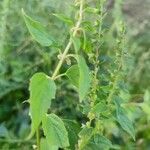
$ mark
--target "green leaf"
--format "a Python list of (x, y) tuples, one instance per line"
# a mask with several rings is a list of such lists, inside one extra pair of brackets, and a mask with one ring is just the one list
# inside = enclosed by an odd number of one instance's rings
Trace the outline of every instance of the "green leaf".
[(69, 79), (73, 85), (77, 87), (78, 89), (79, 85), (79, 69), (78, 65), (74, 65), (72, 66), (67, 70), (66, 74)]
[(88, 67), (86, 63), (84, 58), (83, 57), (78, 55), (79, 56), (75, 57), (77, 59), (78, 65), (74, 65), (67, 70), (66, 74), (70, 80), (73, 84), (74, 85), (78, 88), (79, 96), (81, 102), (84, 99), (88, 92), (90, 87), (91, 78), (90, 77), (90, 72)]
[(77, 59), (79, 70), (79, 96), (80, 102), (85, 98), (88, 93), (90, 86), (91, 79), (90, 76), (90, 72), (88, 67), (86, 63), (84, 58), (82, 56), (78, 56)]
[(94, 129), (95, 128), (91, 127), (84, 126), (80, 132), (79, 131), (79, 135), (80, 139), (83, 139), (81, 140), (85, 142), (81, 142), (80, 145), (80, 149), (83, 150), (83, 149), (90, 140), (93, 135), (94, 131)]
[(70, 25), (73, 25), (73, 21), (68, 17), (64, 16), (66, 15), (60, 14), (53, 14), (53, 15), (62, 21)]
[(85, 53), (86, 51), (85, 48), (86, 50), (87, 42), (86, 32), (83, 30), (83, 43), (82, 41), (83, 45), (82, 47), (83, 49), (84, 51), (85, 49)]
[(108, 150), (113, 147), (113, 146), (110, 140), (103, 136), (98, 134), (95, 135), (90, 139), (88, 143), (84, 148), (84, 150)]
[(91, 127), (86, 127), (86, 126), (80, 131), (79, 136), (80, 137), (84, 138), (83, 137), (86, 139), (92, 136), (94, 129)]
[[(44, 138), (43, 137), (40, 141), (40, 150), (49, 150), (49, 145), (46, 139)], [(58, 150), (58, 147), (57, 146), (53, 146), (51, 145), (50, 149), (53, 150)]]
[(88, 54), (92, 52), (92, 46), (91, 41), (87, 40), (84, 39), (83, 50), (86, 54)]
[(39, 125), (42, 120), (43, 117), (47, 111), (50, 106), (51, 102), (52, 99), (55, 98), (56, 88), (54, 81), (49, 77), (46, 74), (42, 73), (38, 73), (34, 74), (30, 81), (29, 89), (30, 91), (30, 100), (29, 98), (30, 106), (30, 110), (32, 122), (32, 132), (33, 132), (37, 129)]
[(83, 51), (87, 54), (92, 52), (92, 46), (91, 41), (86, 35), (86, 33), (83, 29), (83, 36), (82, 43), (82, 47)]
[(99, 9), (94, 8), (90, 7), (87, 7), (85, 10), (86, 12), (96, 14), (99, 12)]
[(83, 114), (88, 115), (91, 110), (91, 107), (89, 103), (86, 103), (81, 105), (81, 110)]
[(71, 150), (75, 150), (75, 145), (77, 144), (78, 140), (78, 134), (80, 130), (80, 127), (78, 123), (72, 120), (64, 119), (63, 120), (63, 121), (68, 132), (70, 146)]
[(45, 117), (43, 117), (42, 124), (44, 132), (45, 135), (49, 145), (49, 149), (51, 146), (51, 145), (60, 147), (61, 148), (67, 147), (69, 146), (68, 133), (63, 122), (59, 117), (54, 114), (48, 114), (50, 115), (45, 115)]
[(150, 118), (150, 105), (146, 104), (148, 103), (143, 103), (142, 102), (141, 107), (144, 113), (146, 113), (148, 118)]
[(133, 123), (129, 119), (126, 114), (125, 110), (116, 102), (115, 103), (117, 108), (116, 109), (116, 114), (117, 120), (118, 122), (125, 131), (132, 136), (132, 137), (135, 141), (135, 129), (134, 131)]
[(80, 38), (76, 37), (71, 36), (73, 37), (71, 37), (75, 50), (77, 54), (80, 49), (81, 45), (81, 43)]
[(30, 33), (35, 40), (43, 46), (51, 46), (54, 42), (53, 38), (52, 38), (46, 30), (44, 26), (39, 22), (34, 20), (30, 17), (22, 10), (23, 16), (27, 27)]
[(99, 102), (99, 103), (95, 105), (92, 109), (92, 112), (96, 114), (99, 114), (107, 111), (107, 107), (108, 108), (106, 104), (102, 102)]

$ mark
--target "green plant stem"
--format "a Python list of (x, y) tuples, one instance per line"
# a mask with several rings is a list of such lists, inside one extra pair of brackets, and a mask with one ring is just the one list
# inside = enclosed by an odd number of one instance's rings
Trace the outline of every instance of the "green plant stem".
[(40, 150), (40, 135), (39, 130), (40, 132), (39, 128), (39, 126), (36, 132), (36, 136), (37, 144), (37, 150)]
[(57, 75), (54, 79), (55, 80), (61, 77), (66, 75), (66, 73), (62, 73), (64, 74)]
[[(72, 41), (71, 36), (69, 40), (69, 41), (65, 49), (59, 62), (58, 61), (58, 65), (57, 65), (55, 70), (52, 76), (53, 81), (54, 80), (58, 73), (63, 63), (70, 48), (72, 44)], [(83, 17), (83, 6), (84, 0), (81, 0), (80, 3), (79, 18), (74, 28), (72, 29), (74, 29), (73, 34), (74, 37), (76, 35), (82, 21)]]
[(66, 47), (63, 54), (62, 55), (62, 56), (54, 72), (52, 76), (52, 80), (53, 78), (54, 80), (57, 75), (65, 59), (65, 57), (69, 50), (72, 44), (72, 42), (70, 38), (69, 42)]

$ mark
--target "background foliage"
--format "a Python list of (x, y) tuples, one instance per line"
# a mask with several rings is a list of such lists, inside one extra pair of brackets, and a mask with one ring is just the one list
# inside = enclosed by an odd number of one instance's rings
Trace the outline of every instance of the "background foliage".
[[(29, 98), (29, 93), (27, 89), (29, 83), (29, 79), (36, 71), (42, 71), (48, 74), (51, 74), (50, 70), (54, 69), (56, 65), (56, 52), (59, 51), (55, 48), (43, 48), (37, 43), (33, 41), (26, 28), (21, 12), (21, 8), (22, 8), (35, 19), (43, 23), (49, 30), (49, 31), (58, 42), (62, 48), (67, 40), (69, 35), (68, 31), (69, 27), (52, 14), (55, 13), (62, 13), (72, 19), (74, 10), (72, 0), (67, 0), (63, 1), (59, 0), (44, 0), (40, 1), (34, 0), (26, 0), (22, 1), (16, 0), (1, 0), (0, 3), (0, 138), (0, 148), (5, 150), (10, 149), (30, 149), (35, 141), (32, 140), (25, 144), (23, 139), (28, 135), (30, 128), (30, 119), (28, 115), (28, 105), (25, 101)], [(150, 19), (149, 8), (150, 2), (147, 0), (144, 1), (140, 0), (125, 1), (121, 5), (119, 0), (114, 1), (109, 0), (106, 6), (108, 13), (104, 23), (104, 28), (106, 28), (105, 38), (109, 39), (107, 45), (103, 47), (109, 53), (111, 53), (112, 44), (114, 41), (114, 33), (110, 33), (113, 27), (113, 23), (118, 21), (119, 18), (123, 18), (127, 26), (127, 43), (126, 47), (129, 51), (130, 57), (128, 60), (128, 73), (126, 81), (130, 93), (123, 95), (132, 104), (137, 106), (130, 108), (128, 112), (131, 119), (135, 121), (136, 138), (136, 142), (134, 142), (125, 134), (113, 127), (108, 126), (108, 136), (110, 131), (109, 130), (113, 130), (113, 136), (110, 135), (111, 140), (120, 144), (122, 149), (128, 150), (137, 149), (150, 149), (150, 126), (149, 122), (150, 108), (150, 62), (150, 25), (149, 23)], [(76, 119), (80, 121), (83, 117), (79, 110), (80, 109), (77, 103), (77, 96), (74, 92), (68, 85), (66, 79), (58, 88), (59, 94), (56, 99), (52, 104), (53, 112), (64, 118)], [(99, 58), (105, 60), (104, 67), (110, 60), (106, 58)], [(62, 81), (59, 79), (57, 85)], [(63, 70), (69, 66), (64, 66)]]

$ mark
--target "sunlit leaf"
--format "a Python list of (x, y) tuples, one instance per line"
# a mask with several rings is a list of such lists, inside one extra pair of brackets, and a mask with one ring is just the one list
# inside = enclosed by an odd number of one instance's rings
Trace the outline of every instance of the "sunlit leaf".
[(83, 128), (82, 129), (79, 133), (79, 137), (83, 137), (82, 138), (84, 137), (85, 139), (90, 137), (90, 135), (91, 137), (94, 129), (91, 127), (86, 127), (86, 126)]
[(49, 33), (48, 33), (43, 25), (39, 22), (34, 20), (30, 17), (23, 11), (22, 11), (25, 22), (28, 29), (33, 38), (39, 43), (43, 46), (51, 46), (54, 42), (53, 38), (51, 37)]
[(44, 134), (46, 137), (47, 141), (49, 145), (49, 150), (51, 147), (52, 146), (57, 146), (61, 148), (68, 147), (69, 145), (68, 133), (63, 122), (59, 117), (54, 114), (48, 114), (50, 115), (45, 115), (45, 117), (43, 117), (42, 124), (44, 132)]
[(40, 141), (40, 150), (54, 150), (58, 150), (58, 147), (57, 146), (53, 146), (51, 145), (50, 149), (49, 149), (49, 145), (47, 140), (44, 138), (43, 137)]
[(83, 57), (78, 55), (76, 58), (78, 63), (78, 65), (74, 65), (67, 70), (66, 74), (70, 80), (73, 84), (74, 85), (78, 88), (79, 96), (81, 102), (84, 98), (85, 98), (88, 93), (90, 86), (91, 79), (90, 76), (90, 72), (88, 67), (86, 63), (84, 58)]
[(90, 86), (91, 79), (90, 76), (90, 72), (88, 67), (86, 63), (84, 58), (82, 56), (78, 56), (77, 59), (79, 70), (79, 97), (81, 102), (84, 98), (85, 98), (88, 93)]
[(47, 111), (50, 106), (51, 102), (51, 100), (55, 97), (56, 87), (54, 81), (45, 74), (43, 73), (38, 73), (34, 74), (30, 81), (30, 87), (29, 85), (30, 95), (30, 100), (29, 98), (30, 106), (30, 112), (32, 120), (32, 132), (33, 132), (37, 129), (39, 125), (42, 120), (43, 117)]
[(78, 89), (79, 85), (79, 69), (78, 65), (74, 65), (72, 66), (67, 70), (66, 74), (69, 79), (73, 85), (77, 87)]
[(95, 105), (92, 109), (92, 112), (96, 114), (99, 114), (104, 112), (107, 111), (107, 107), (108, 108), (106, 104), (101, 102), (99, 102), (99, 103)]
[(62, 21), (70, 25), (73, 25), (73, 21), (68, 17), (64, 16), (66, 15), (60, 14), (53, 14), (53, 15)]
[(99, 12), (99, 9), (98, 9), (91, 7), (87, 7), (85, 10), (86, 12), (95, 14)]
[(79, 49), (80, 51), (81, 43), (80, 38), (72, 36), (72, 38), (71, 36), (72, 40), (76, 53), (78, 53)]

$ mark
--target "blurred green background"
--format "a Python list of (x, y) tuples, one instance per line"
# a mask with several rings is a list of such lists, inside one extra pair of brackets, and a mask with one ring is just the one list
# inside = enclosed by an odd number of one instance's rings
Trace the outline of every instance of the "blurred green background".
[[(25, 101), (29, 98), (28, 86), (30, 77), (37, 71), (42, 71), (48, 74), (51, 74), (51, 70), (53, 70), (57, 62), (56, 61), (58, 49), (52, 48), (48, 48), (42, 47), (32, 39), (27, 30), (21, 12), (21, 7), (33, 18), (43, 23), (48, 28), (50, 32), (63, 47), (69, 35), (67, 26), (62, 22), (52, 15), (52, 13), (62, 13), (71, 18), (74, 16), (73, 9), (73, 0), (40, 0), (1, 0), (0, 3), (0, 149), (4, 150), (21, 149), (26, 150), (31, 148), (34, 140), (27, 143), (21, 140), (27, 136), (30, 130), (30, 120), (28, 113), (29, 106)], [(134, 142), (123, 135), (124, 142), (120, 141), (121, 148), (125, 150), (150, 150), (150, 71), (150, 0), (126, 0), (121, 3), (121, 0), (108, 0), (106, 6), (108, 16), (104, 23), (107, 27), (108, 31), (112, 26), (114, 21), (120, 17), (123, 19), (127, 27), (127, 47), (130, 54), (130, 58), (128, 75), (126, 80), (128, 84), (130, 93), (131, 93), (130, 100), (132, 102), (136, 102), (140, 107), (132, 108), (132, 112), (131, 116), (134, 121), (136, 132), (136, 142)], [(58, 80), (58, 93), (56, 101), (53, 104), (52, 111), (64, 117), (80, 120), (82, 114), (78, 113), (73, 113), (78, 110), (77, 101), (72, 100), (77, 97), (69, 88), (66, 81), (61, 84)], [(112, 43), (113, 38), (110, 38), (108, 45)], [(92, 1), (94, 4), (95, 0)]]

